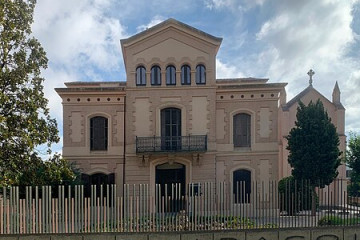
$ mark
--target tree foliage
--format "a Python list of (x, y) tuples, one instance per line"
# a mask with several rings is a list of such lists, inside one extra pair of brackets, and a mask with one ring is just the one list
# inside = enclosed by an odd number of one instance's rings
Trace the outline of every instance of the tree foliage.
[(47, 67), (48, 60), (45, 52), (38, 40), (31, 35), (31, 25), (33, 22), (33, 14), (36, 0), (0, 0), (0, 181), (0, 185), (21, 184), (23, 180), (27, 184), (34, 184), (40, 179), (32, 177), (37, 176), (38, 172), (48, 168), (52, 168), (58, 164), (63, 164), (58, 156), (53, 157), (48, 163), (42, 161), (37, 150), (38, 145), (47, 144), (47, 154), (51, 153), (50, 148), (51, 144), (59, 141), (57, 126), (56, 121), (50, 117), (49, 110), (47, 106), (48, 100), (44, 97), (43, 88), (44, 78), (41, 77), (41, 71)]
[(360, 196), (360, 135), (354, 134), (356, 133), (351, 132), (349, 136), (348, 147), (348, 149), (346, 155), (346, 160), (348, 165), (351, 169), (351, 175), (350, 173), (351, 182), (349, 186), (349, 193), (353, 196)]
[(280, 180), (278, 185), (279, 193), (280, 211), (286, 211), (288, 215), (295, 215), (300, 211), (307, 210), (311, 210), (312, 202), (312, 197), (315, 196), (317, 206), (318, 204), (318, 198), (316, 193), (314, 190), (313, 186), (311, 186), (309, 181), (305, 180), (297, 181), (293, 176), (289, 176), (284, 178)]
[(339, 144), (339, 138), (336, 129), (324, 108), (322, 103), (319, 99), (316, 103), (310, 102), (308, 106), (306, 106), (300, 101), (297, 111), (297, 119), (294, 127), (287, 136), (288, 144), (287, 148), (290, 152), (288, 160), (292, 168), (292, 174), (296, 180), (305, 180), (310, 181), (311, 186), (318, 186), (323, 187), (329, 184), (337, 177), (338, 173), (337, 169), (341, 162), (339, 157), (341, 153), (338, 148)]

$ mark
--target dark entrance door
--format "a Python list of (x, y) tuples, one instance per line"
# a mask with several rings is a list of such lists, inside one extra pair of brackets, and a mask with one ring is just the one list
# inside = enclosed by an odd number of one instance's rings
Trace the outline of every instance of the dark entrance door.
[[(96, 186), (96, 196), (100, 198), (101, 192), (101, 185), (102, 187), (103, 191), (103, 196), (106, 196), (107, 186), (108, 185), (116, 184), (115, 183), (115, 174), (113, 173), (108, 175), (101, 173), (98, 173), (90, 175), (84, 174), (81, 175), (82, 181), (84, 185), (84, 193), (85, 197), (90, 197), (91, 195), (91, 186), (94, 185)], [(110, 193), (111, 195), (111, 190)]]
[[(161, 196), (164, 197), (165, 203), (165, 207), (167, 212), (177, 212), (183, 208), (184, 204), (184, 199), (181, 197), (185, 195), (185, 167), (183, 164), (175, 163), (172, 164), (167, 163), (156, 166), (156, 172), (155, 179), (157, 186), (157, 191), (161, 191)], [(160, 195), (158, 192), (156, 196)], [(158, 198), (159, 202), (162, 200)]]
[(162, 145), (162, 149), (170, 151), (177, 151), (181, 150), (181, 110), (176, 108), (166, 108), (161, 111), (161, 127)]
[(251, 190), (251, 172), (247, 170), (241, 169), (240, 170), (234, 171), (233, 174), (233, 193), (235, 197), (235, 203), (248, 203), (250, 202)]

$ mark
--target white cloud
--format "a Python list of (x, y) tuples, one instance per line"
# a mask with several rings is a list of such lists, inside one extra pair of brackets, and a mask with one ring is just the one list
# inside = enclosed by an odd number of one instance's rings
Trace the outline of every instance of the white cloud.
[[(71, 0), (53, 1), (39, 0), (36, 6), (34, 16), (34, 22), (32, 27), (34, 36), (39, 39), (46, 52), (49, 59), (49, 68), (42, 73), (45, 78), (44, 87), (45, 97), (49, 99), (50, 115), (56, 119), (60, 130), (62, 129), (62, 110), (61, 99), (53, 89), (57, 87), (64, 87), (64, 82), (77, 81), (89, 81), (98, 80), (99, 73), (93, 72), (97, 69), (104, 71), (116, 71), (120, 72), (120, 64), (122, 60), (119, 39), (127, 37), (123, 27), (118, 19), (110, 17), (106, 13), (111, 8), (114, 3), (112, 0), (79, 0), (75, 1)], [(61, 151), (62, 142), (51, 147), (57, 152)], [(62, 131), (60, 135), (62, 140)]]
[[(346, 57), (347, 49), (354, 41), (355, 34), (351, 28), (352, 17), (351, 13), (352, 9), (352, 4), (347, 1), (327, 1), (303, 1), (294, 3), (291, 1), (283, 1), (281, 7), (275, 15), (263, 24), (260, 30), (257, 34), (257, 40), (265, 44), (265, 49), (259, 55), (259, 62), (267, 63), (268, 67), (268, 76), (276, 81), (282, 81), (289, 82), (289, 93), (296, 93), (300, 91), (297, 87), (306, 86), (306, 72), (311, 68), (315, 69), (316, 73), (314, 86), (319, 86), (320, 90), (325, 87), (328, 88), (329, 84), (334, 84), (338, 76), (343, 76), (342, 81), (346, 80), (354, 69), (355, 64), (350, 62), (350, 65), (343, 68)], [(302, 84), (299, 84), (299, 79), (303, 79)], [(331, 90), (327, 89), (327, 93)]]
[(255, 6), (262, 5), (267, 1), (265, 0), (204, 0), (204, 4), (206, 8), (218, 10), (219, 9), (228, 9), (233, 11), (236, 10), (248, 10)]
[(64, 1), (39, 1), (36, 7), (33, 30), (35, 34), (39, 39), (47, 52), (49, 58), (52, 62), (61, 64), (68, 68), (81, 67), (91, 64), (95, 65), (103, 69), (115, 68), (119, 68), (119, 58), (120, 52), (119, 39), (125, 37), (124, 29), (118, 20), (105, 15), (107, 8), (111, 6), (111, 1), (104, 0), (90, 1), (81, 0), (75, 1), (66, 0)]
[(137, 32), (140, 32), (148, 29), (149, 28), (153, 27), (153, 26), (158, 24), (164, 21), (165, 20), (166, 20), (163, 16), (157, 15), (147, 24), (141, 25), (137, 27)]
[(235, 66), (221, 62), (221, 60), (217, 59), (216, 60), (216, 72), (217, 78), (235, 78), (244, 77), (244, 74), (238, 70)]
[(217, 9), (225, 7), (231, 7), (233, 5), (234, 1), (232, 0), (205, 0), (205, 2), (204, 2), (206, 7), (210, 9)]

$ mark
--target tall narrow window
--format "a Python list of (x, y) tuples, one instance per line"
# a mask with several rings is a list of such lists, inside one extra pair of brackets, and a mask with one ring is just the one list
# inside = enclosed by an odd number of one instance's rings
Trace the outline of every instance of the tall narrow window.
[(196, 83), (199, 84), (206, 84), (206, 71), (205, 66), (200, 64), (201, 65), (197, 65), (196, 70)]
[(162, 148), (165, 150), (171, 150), (175, 151), (181, 149), (181, 110), (177, 108), (166, 108), (162, 110), (161, 111), (161, 128), (162, 144)]
[(166, 68), (166, 84), (169, 85), (176, 85), (176, 68), (173, 66), (171, 65)]
[(107, 150), (108, 140), (108, 119), (104, 117), (97, 116), (90, 119), (90, 150)]
[(233, 172), (233, 191), (235, 203), (250, 203), (251, 187), (251, 173), (250, 171), (241, 169)]
[(153, 66), (151, 69), (151, 84), (154, 85), (161, 85), (161, 70), (159, 66)]
[(236, 114), (233, 118), (233, 139), (234, 147), (250, 147), (251, 145), (251, 117), (249, 114), (241, 113), (240, 114)]
[(186, 85), (190, 85), (191, 83), (191, 70), (190, 66), (186, 65), (183, 65), (181, 68), (181, 84)]
[(145, 67), (141, 66), (139, 67), (137, 67), (136, 72), (136, 85), (146, 85), (146, 71)]

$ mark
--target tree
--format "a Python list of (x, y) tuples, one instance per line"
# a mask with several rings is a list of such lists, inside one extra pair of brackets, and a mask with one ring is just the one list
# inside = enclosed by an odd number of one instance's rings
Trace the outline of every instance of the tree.
[(315, 215), (316, 201), (316, 196), (315, 187), (318, 187), (322, 188), (329, 184), (337, 177), (338, 173), (337, 169), (341, 163), (341, 159), (339, 157), (341, 153), (338, 148), (340, 141), (335, 127), (332, 123), (321, 101), (317, 100), (315, 104), (311, 101), (307, 107), (300, 101), (297, 110), (297, 119), (295, 123), (295, 127), (291, 129), (290, 133), (287, 137), (288, 143), (287, 149), (290, 151), (288, 161), (292, 168), (292, 176), (299, 181), (307, 181), (312, 189), (312, 215)]
[(312, 186), (318, 186), (322, 188), (329, 184), (337, 177), (338, 173), (337, 169), (339, 166), (341, 161), (339, 157), (341, 153), (338, 148), (339, 144), (339, 138), (335, 127), (332, 123), (320, 100), (318, 100), (315, 104), (311, 101), (307, 107), (300, 101), (297, 111), (297, 119), (294, 127), (287, 136), (288, 144), (287, 148), (290, 152), (288, 160), (293, 169), (292, 174), (296, 180), (304, 180), (309, 181)]
[(360, 196), (360, 135), (354, 134), (356, 133), (351, 132), (349, 137), (348, 148), (347, 152), (346, 153), (346, 161), (348, 165), (351, 169), (351, 173), (350, 176), (351, 182), (349, 186), (349, 194), (353, 196)]
[[(44, 78), (41, 77), (41, 70), (46, 68), (48, 60), (45, 52), (36, 38), (31, 36), (31, 25), (33, 22), (33, 14), (36, 0), (0, 0), (0, 120), (0, 185), (6, 185), (20, 184), (25, 179), (27, 174), (36, 174), (34, 171), (51, 166), (55, 166), (60, 159), (56, 156), (47, 163), (43, 162), (40, 157), (39, 151), (36, 150), (38, 145), (47, 144), (47, 153), (51, 154), (50, 145), (59, 141), (57, 126), (56, 121), (50, 117), (49, 110), (47, 106), (48, 100), (44, 97), (43, 88)], [(24, 182), (31, 185), (36, 182), (37, 179), (29, 179)]]
[[(317, 193), (314, 192), (312, 186), (308, 183), (310, 182), (305, 180), (297, 181), (293, 176), (289, 176), (284, 178), (280, 180), (278, 185), (279, 195), (279, 201), (280, 211), (286, 211), (288, 215), (295, 215), (300, 211), (307, 210), (311, 210), (312, 202), (312, 195)], [(318, 197), (315, 195), (316, 203), (318, 206)]]
[(76, 168), (58, 154), (55, 154), (52, 158), (47, 161), (44, 161), (40, 158), (36, 158), (32, 160), (32, 164), (23, 170), (21, 175), (19, 181), (22, 185), (47, 185), (52, 186), (63, 185), (80, 184), (80, 173), (77, 168)]

